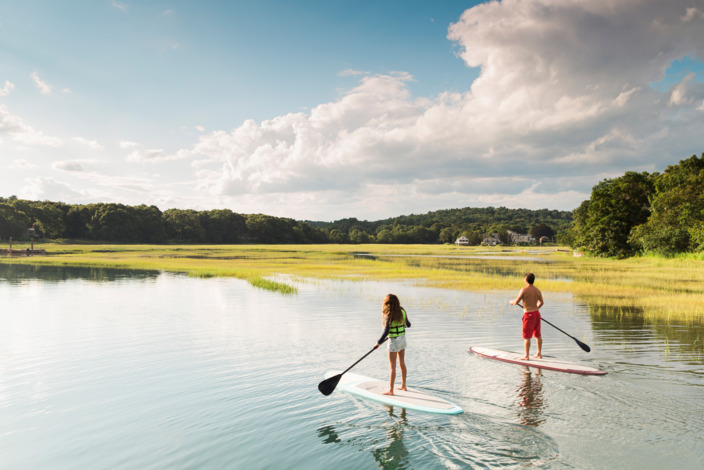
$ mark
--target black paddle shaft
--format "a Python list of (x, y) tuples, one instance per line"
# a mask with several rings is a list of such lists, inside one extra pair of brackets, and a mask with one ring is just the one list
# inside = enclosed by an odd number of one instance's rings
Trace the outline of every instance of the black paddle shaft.
[[(544, 321), (551, 326), (566, 335), (573, 339), (580, 347), (582, 349), (586, 352), (590, 352), (591, 351), (590, 347), (573, 336), (567, 333), (544, 318), (543, 318), (541, 314), (541, 320)], [(522, 308), (524, 306), (519, 303), (517, 305)]]
[[(347, 372), (373, 352), (377, 348), (373, 348), (353, 364), (341, 373), (334, 376), (330, 377), (319, 383), (318, 388), (321, 393), (325, 395), (329, 395), (333, 392), (340, 380), (343, 374)], [(382, 343), (387, 340), (385, 339)]]

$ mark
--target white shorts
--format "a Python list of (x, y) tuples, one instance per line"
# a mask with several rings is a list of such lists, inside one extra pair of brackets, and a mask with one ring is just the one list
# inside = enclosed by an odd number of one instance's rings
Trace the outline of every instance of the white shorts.
[(389, 339), (387, 346), (388, 351), (393, 352), (398, 352), (402, 350), (406, 349), (407, 345), (406, 334), (400, 336)]

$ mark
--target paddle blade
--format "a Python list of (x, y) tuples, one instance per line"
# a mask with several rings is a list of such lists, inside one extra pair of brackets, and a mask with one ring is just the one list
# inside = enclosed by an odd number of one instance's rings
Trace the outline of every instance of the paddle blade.
[(580, 341), (575, 338), (573, 338), (580, 347), (584, 351), (589, 353), (591, 350), (589, 346), (584, 343)]
[(327, 379), (319, 383), (318, 388), (320, 392), (324, 395), (330, 395), (334, 391), (342, 376), (342, 374), (338, 374)]

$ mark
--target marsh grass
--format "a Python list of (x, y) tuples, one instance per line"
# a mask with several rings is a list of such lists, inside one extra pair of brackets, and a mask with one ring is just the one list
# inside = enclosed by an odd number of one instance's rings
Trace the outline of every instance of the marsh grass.
[(296, 288), (287, 284), (275, 281), (270, 280), (260, 277), (256, 277), (248, 280), (252, 286), (271, 291), (278, 292), (285, 295), (292, 294), (296, 294), (297, 290)]
[[(479, 292), (504, 291), (517, 292), (523, 284), (523, 276), (527, 271), (536, 273), (536, 284), (546, 294), (569, 294), (594, 309), (602, 309), (617, 319), (637, 315), (652, 321), (694, 324), (704, 324), (704, 260), (694, 255), (669, 259), (652, 257), (645, 257), (623, 260), (574, 257), (565, 249), (550, 248), (522, 250), (509, 248), (459, 247), (452, 245), (113, 245), (54, 244), (47, 243), (38, 248), (46, 249), (50, 256), (0, 258), (0, 262), (45, 265), (102, 267), (108, 268), (157, 270), (186, 273), (198, 277), (236, 277), (247, 281), (258, 287), (287, 294), (295, 293), (296, 289), (288, 284), (266, 279), (280, 275), (299, 280), (331, 279), (358, 280), (405, 280), (424, 286)], [(27, 247), (14, 242), (13, 248), (21, 250)], [(359, 257), (360, 252), (373, 255)]]

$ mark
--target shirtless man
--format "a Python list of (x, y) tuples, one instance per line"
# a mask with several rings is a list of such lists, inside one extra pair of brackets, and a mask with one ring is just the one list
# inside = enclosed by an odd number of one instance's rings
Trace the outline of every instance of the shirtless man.
[(525, 356), (521, 359), (529, 360), (530, 356), (531, 337), (535, 337), (537, 345), (537, 353), (535, 358), (542, 358), (541, 316), (539, 310), (544, 304), (541, 291), (533, 285), (535, 278), (534, 273), (528, 273), (525, 277), (525, 285), (520, 291), (517, 297), (509, 303), (516, 306), (521, 300), (523, 301), (524, 313), (522, 321), (522, 335), (524, 342)]

